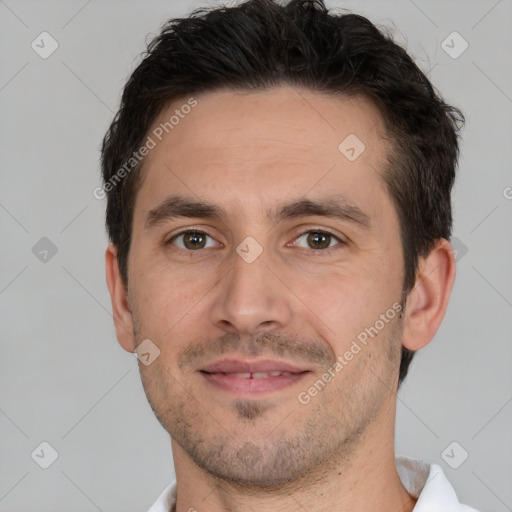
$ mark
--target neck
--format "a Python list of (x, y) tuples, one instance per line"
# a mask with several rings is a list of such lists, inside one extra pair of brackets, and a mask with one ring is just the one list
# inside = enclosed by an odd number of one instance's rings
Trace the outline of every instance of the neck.
[(411, 512), (416, 502), (407, 492), (399, 478), (395, 464), (394, 441), (394, 409), (394, 404), (388, 404), (381, 413), (382, 419), (392, 416), (393, 420), (385, 423), (377, 419), (363, 434), (357, 447), (352, 447), (348, 456), (344, 446), (313, 473), (302, 479), (278, 488), (269, 489), (242, 487), (212, 476), (197, 466), (176, 442), (172, 441), (173, 456), (177, 479), (177, 503), (176, 512), (187, 512), (207, 510), (213, 512), (258, 510), (258, 512), (307, 510), (311, 512), (354, 510), (368, 512), (377, 510), (395, 512)]

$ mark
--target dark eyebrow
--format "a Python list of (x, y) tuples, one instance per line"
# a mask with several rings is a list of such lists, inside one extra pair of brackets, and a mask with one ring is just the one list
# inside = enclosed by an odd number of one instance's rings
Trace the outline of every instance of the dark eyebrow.
[[(284, 220), (308, 216), (320, 216), (338, 219), (349, 222), (366, 229), (371, 229), (370, 217), (356, 205), (340, 195), (317, 200), (302, 199), (283, 204), (272, 211), (267, 212), (268, 221), (274, 224)], [(228, 218), (227, 212), (221, 207), (212, 203), (196, 200), (178, 195), (174, 195), (167, 198), (160, 204), (149, 211), (145, 223), (146, 230), (171, 219), (180, 217), (195, 218), (201, 218), (226, 222)]]
[(181, 217), (194, 218), (203, 218), (213, 220), (218, 220), (225, 221), (227, 217), (226, 212), (221, 207), (207, 202), (190, 199), (179, 195), (167, 197), (163, 202), (156, 207), (150, 210), (145, 221), (145, 229), (147, 230), (168, 220)]
[(273, 212), (269, 212), (267, 216), (272, 223), (277, 223), (283, 220), (307, 216), (320, 216), (347, 221), (366, 229), (371, 229), (371, 224), (369, 216), (356, 205), (340, 195), (330, 197), (320, 200), (313, 200), (303, 199), (282, 205)]

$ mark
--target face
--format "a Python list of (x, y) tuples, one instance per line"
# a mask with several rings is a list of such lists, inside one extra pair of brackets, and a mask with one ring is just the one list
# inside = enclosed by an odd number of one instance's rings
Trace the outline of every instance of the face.
[[(196, 96), (197, 105), (176, 124), (149, 153), (144, 164), (144, 180), (136, 200), (129, 263), (128, 301), (132, 312), (135, 346), (149, 338), (161, 353), (150, 365), (139, 364), (145, 392), (157, 418), (173, 438), (173, 446), (209, 474), (241, 484), (269, 486), (290, 482), (349, 455), (373, 427), (395, 421), (391, 405), (399, 368), (402, 327), (398, 312), (402, 289), (403, 263), (398, 219), (382, 178), (388, 149), (379, 112), (367, 100), (320, 95), (311, 91), (283, 86), (266, 92), (248, 93), (225, 91)], [(187, 99), (162, 112), (151, 130), (168, 120)]]

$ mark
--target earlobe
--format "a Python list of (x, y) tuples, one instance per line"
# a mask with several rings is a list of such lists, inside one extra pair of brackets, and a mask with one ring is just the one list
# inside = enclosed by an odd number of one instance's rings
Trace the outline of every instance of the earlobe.
[(424, 347), (432, 340), (440, 325), (447, 309), (450, 295), (455, 278), (455, 256), (451, 245), (446, 239), (440, 239), (426, 258), (420, 258), (415, 285), (408, 297), (405, 311), (403, 337), (402, 343), (404, 347), (415, 351)]
[(132, 316), (130, 306), (128, 302), (126, 287), (120, 273), (117, 255), (117, 248), (112, 243), (108, 245), (105, 253), (106, 273), (106, 279), (111, 299), (113, 316), (117, 339), (121, 346), (127, 351), (133, 353), (135, 349), (135, 341)]

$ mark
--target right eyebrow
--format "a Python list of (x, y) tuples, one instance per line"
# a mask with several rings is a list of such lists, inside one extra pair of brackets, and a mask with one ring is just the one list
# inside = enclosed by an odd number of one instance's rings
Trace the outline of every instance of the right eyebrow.
[(166, 198), (162, 203), (150, 210), (146, 218), (145, 225), (145, 229), (148, 230), (156, 226), (174, 218), (184, 217), (193, 218), (198, 217), (213, 220), (227, 221), (227, 215), (226, 211), (218, 206), (208, 202), (195, 200), (178, 195), (174, 195)]

